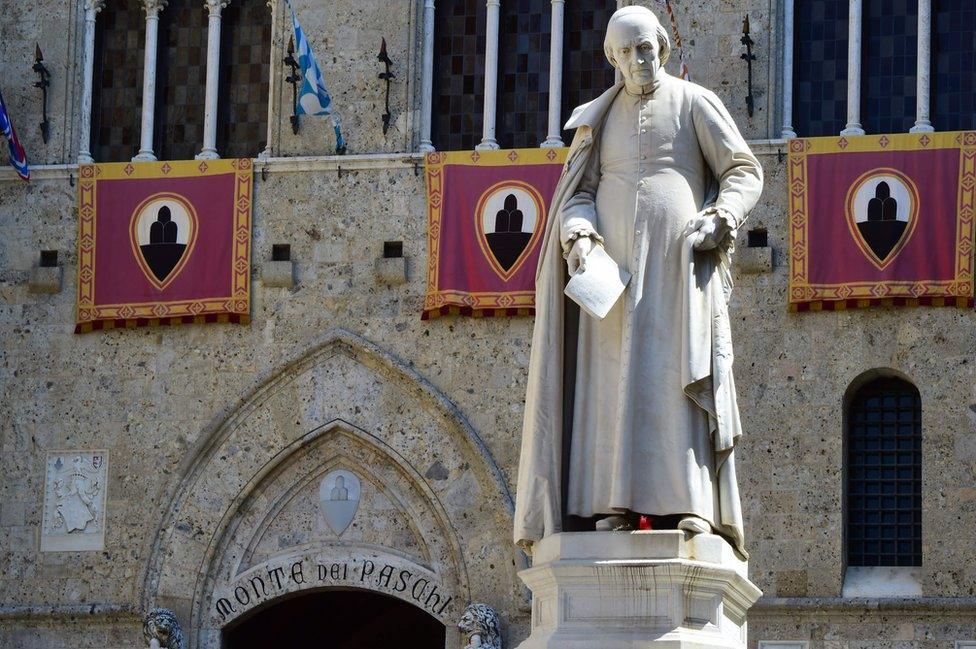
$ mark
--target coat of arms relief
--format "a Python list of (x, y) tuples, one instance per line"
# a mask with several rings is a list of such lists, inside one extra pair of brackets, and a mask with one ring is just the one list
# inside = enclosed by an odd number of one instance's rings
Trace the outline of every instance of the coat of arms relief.
[(104, 546), (105, 504), (107, 473), (107, 460), (105, 451), (68, 451), (49, 453), (47, 459), (43, 517), (41, 536), (41, 551), (68, 551), (101, 550)]

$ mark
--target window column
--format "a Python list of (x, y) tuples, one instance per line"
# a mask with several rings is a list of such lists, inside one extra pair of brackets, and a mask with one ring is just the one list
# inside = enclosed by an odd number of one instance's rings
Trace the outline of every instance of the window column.
[(499, 24), (500, 0), (486, 0), (487, 12), (487, 17), (485, 65), (485, 83), (483, 116), (483, 137), (481, 142), (475, 147), (479, 150), (490, 150), (499, 148), (495, 135), (497, 98)]
[(140, 149), (137, 155), (133, 157), (133, 161), (155, 161), (156, 157), (152, 150), (153, 142), (156, 77), (157, 50), (159, 13), (167, 4), (167, 0), (145, 0), (146, 21), (142, 109), (141, 140)]
[(201, 152), (194, 157), (198, 159), (214, 159), (219, 158), (216, 148), (216, 132), (220, 53), (221, 10), (229, 4), (230, 0), (205, 0), (205, 6), (209, 13), (208, 25), (207, 58), (203, 147)]
[(278, 83), (279, 75), (274, 73), (276, 61), (281, 60), (279, 41), (281, 37), (281, 31), (279, 27), (280, 15), (279, 7), (281, 3), (274, 0), (266, 0), (266, 5), (270, 9), (271, 29), (271, 44), (269, 48), (269, 80), (268, 107), (266, 115), (267, 126), (266, 147), (257, 157), (262, 160), (266, 160), (274, 155), (274, 151), (277, 147), (277, 142), (275, 125), (277, 114)]
[(909, 130), (914, 133), (935, 131), (930, 121), (931, 55), (931, 27), (932, 21), (931, 0), (918, 0), (918, 32), (917, 55), (917, 114), (915, 124)]
[(848, 70), (847, 97), (847, 123), (845, 128), (841, 131), (841, 135), (861, 135), (865, 133), (860, 122), (861, 63), (862, 39), (862, 0), (849, 0), (849, 7)]
[(548, 128), (547, 139), (539, 146), (546, 147), (563, 147), (564, 145), (561, 135), (562, 76), (564, 29), (564, 18), (565, 0), (551, 0), (551, 24), (550, 47), (548, 122)]
[(84, 6), (85, 12), (85, 24), (83, 62), (83, 83), (82, 90), (80, 136), (78, 160), (79, 164), (90, 164), (94, 161), (90, 153), (91, 139), (91, 121), (93, 90), (95, 26), (97, 14), (104, 6), (104, 0), (85, 0)]
[(431, 139), (432, 119), (433, 83), (434, 41), (435, 19), (435, 0), (424, 0), (423, 33), (421, 108), (421, 133), (419, 149), (421, 153), (429, 153), (435, 150)]
[(784, 13), (783, 32), (784, 36), (783, 57), (783, 86), (782, 90), (783, 102), (783, 123), (781, 136), (784, 140), (798, 137), (792, 125), (793, 115), (793, 79), (794, 49), (793, 45), (794, 37), (794, 0), (784, 0)]

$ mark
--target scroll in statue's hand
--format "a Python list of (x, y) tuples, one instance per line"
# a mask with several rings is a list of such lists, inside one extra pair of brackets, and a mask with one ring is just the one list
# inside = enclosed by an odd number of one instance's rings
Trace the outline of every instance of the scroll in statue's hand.
[(567, 257), (567, 262), (569, 273), (571, 276), (579, 272), (585, 271), (586, 265), (586, 257), (593, 248), (594, 243), (591, 237), (587, 236), (581, 236), (576, 238), (570, 251)]
[(700, 251), (712, 250), (720, 246), (732, 232), (733, 227), (726, 213), (716, 208), (708, 208), (701, 212), (694, 218), (689, 221), (685, 231), (685, 235), (692, 238), (694, 249)]

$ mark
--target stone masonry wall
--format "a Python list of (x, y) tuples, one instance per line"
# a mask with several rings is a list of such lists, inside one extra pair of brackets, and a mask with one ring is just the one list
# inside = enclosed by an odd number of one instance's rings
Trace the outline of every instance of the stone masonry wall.
[[(408, 158), (378, 169), (328, 168), (255, 174), (252, 323), (111, 331), (74, 336), (76, 170), (40, 172), (29, 186), (0, 174), (0, 588), (0, 647), (133, 647), (141, 643), (138, 618), (145, 566), (177, 468), (207, 429), (264, 377), (316, 345), (329, 328), (344, 327), (399, 358), (448, 396), (482, 439), (514, 489), (532, 319), (419, 319), (425, 285), (426, 215), (422, 169)], [(774, 271), (750, 275), (737, 268), (732, 310), (738, 392), (745, 434), (738, 457), (752, 578), (768, 597), (750, 616), (751, 639), (811, 639), (815, 648), (948, 647), (955, 639), (976, 639), (976, 569), (976, 461), (973, 314), (969, 310), (925, 308), (789, 314), (786, 309), (787, 249), (785, 147), (775, 143), (756, 145), (767, 176), (764, 195), (746, 227), (765, 226), (774, 252)], [(913, 380), (922, 396), (924, 565), (920, 574), (925, 597), (967, 598), (952, 604), (906, 605), (894, 613), (838, 604), (843, 578), (843, 395), (855, 377), (875, 368), (892, 368)], [(420, 7), (413, 0), (344, 0), (323, 4), (295, 2), (343, 116), (351, 153), (412, 151), (418, 141)], [(0, 13), (0, 63), (6, 100), (33, 163), (71, 163), (76, 155), (80, 3), (68, 0), (13, 4)], [(694, 80), (718, 92), (749, 140), (777, 137), (777, 3), (757, 0), (673, 0)], [(38, 551), (46, 450), (108, 448), (109, 460), (106, 549), (102, 552), (42, 553)], [(330, 127), (308, 118), (299, 137), (291, 136), (287, 116), (291, 88), (279, 86), (278, 155), (320, 155), (333, 150)], [(40, 116), (31, 68), (34, 41), (40, 42), (54, 77), (50, 105), (52, 140), (43, 146), (37, 126)], [(58, 249), (64, 275), (58, 295), (29, 294), (25, 283), (40, 249)], [(274, 243), (290, 243), (299, 281), (293, 289), (265, 288), (260, 274)], [(379, 283), (373, 271), (384, 241), (403, 241), (409, 281), (397, 287)], [(382, 35), (397, 66), (391, 101), (394, 125), (386, 139), (379, 128), (383, 89), (375, 56)], [(748, 12), (756, 45), (754, 118), (745, 112), (745, 63), (739, 59), (742, 18)], [(489, 601), (501, 610), (510, 647), (528, 632), (525, 610)], [(13, 610), (28, 605), (51, 608), (55, 614), (31, 620)], [(82, 613), (95, 603), (120, 607), (122, 613)], [(663, 4), (647, 0), (663, 16)]]

